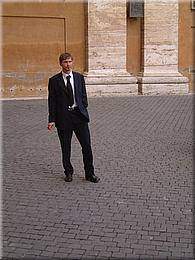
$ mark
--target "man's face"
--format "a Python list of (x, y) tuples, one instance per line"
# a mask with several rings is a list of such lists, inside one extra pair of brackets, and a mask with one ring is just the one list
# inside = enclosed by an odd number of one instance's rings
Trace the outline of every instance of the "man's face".
[(61, 65), (62, 69), (64, 73), (69, 74), (73, 67), (73, 60), (70, 58), (66, 58), (68, 59), (63, 60), (60, 65)]

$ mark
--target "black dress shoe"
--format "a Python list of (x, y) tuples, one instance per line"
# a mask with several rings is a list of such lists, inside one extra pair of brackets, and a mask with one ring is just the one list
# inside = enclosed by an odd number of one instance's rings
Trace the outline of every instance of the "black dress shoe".
[(71, 182), (72, 180), (72, 175), (68, 175), (64, 178), (65, 182)]
[(85, 178), (86, 180), (94, 183), (98, 183), (100, 180), (101, 179), (93, 174), (89, 176), (86, 176)]

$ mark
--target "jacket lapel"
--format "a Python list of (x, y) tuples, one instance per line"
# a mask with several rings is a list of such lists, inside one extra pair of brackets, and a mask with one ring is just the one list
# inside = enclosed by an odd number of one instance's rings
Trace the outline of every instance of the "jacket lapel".
[(62, 74), (62, 73), (63, 72), (59, 73), (58, 78), (58, 83), (61, 89), (67, 94), (67, 91), (64, 81)]

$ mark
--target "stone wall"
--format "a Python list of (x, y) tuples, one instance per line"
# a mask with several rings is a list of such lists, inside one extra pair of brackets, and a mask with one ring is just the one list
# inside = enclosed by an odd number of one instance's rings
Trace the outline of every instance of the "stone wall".
[(179, 94), (188, 93), (189, 90), (188, 85), (188, 79), (178, 72), (178, 66), (178, 0), (173, 0), (169, 2), (163, 0), (155, 2), (149, 0), (145, 0), (144, 9), (144, 27), (143, 66), (143, 70), (138, 78), (139, 85), (139, 89), (140, 93), (145, 94), (168, 94), (177, 93)]

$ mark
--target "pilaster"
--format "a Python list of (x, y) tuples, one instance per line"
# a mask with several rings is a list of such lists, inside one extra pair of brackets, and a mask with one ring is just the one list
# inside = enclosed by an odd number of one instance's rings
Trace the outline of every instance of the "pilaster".
[(188, 78), (184, 77), (178, 70), (178, 0), (166, 1), (168, 0), (151, 1), (153, 0), (145, 0), (144, 9), (144, 35), (143, 58), (143, 69), (139, 76), (138, 75), (139, 92), (143, 94), (181, 94), (188, 93)]
[(86, 85), (89, 94), (95, 94), (100, 95), (117, 93), (118, 94), (137, 94), (138, 90), (137, 79), (126, 71), (126, 51), (127, 45), (126, 32), (127, 34), (126, 25), (126, 0), (120, 0), (116, 1), (110, 0), (98, 1), (90, 0), (88, 3), (88, 54), (88, 71), (85, 73), (86, 77)]

